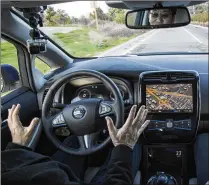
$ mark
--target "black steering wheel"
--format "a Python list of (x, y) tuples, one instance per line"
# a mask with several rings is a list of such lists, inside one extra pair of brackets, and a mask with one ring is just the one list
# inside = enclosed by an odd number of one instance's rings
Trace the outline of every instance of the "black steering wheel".
[[(99, 72), (92, 70), (80, 70), (68, 74), (55, 82), (50, 88), (47, 94), (43, 103), (42, 112), (42, 121), (45, 132), (47, 136), (57, 148), (67, 153), (77, 155), (87, 155), (95, 152), (105, 147), (110, 141), (110, 136), (101, 143), (99, 144), (94, 140), (98, 139), (98, 132), (105, 128), (106, 124), (104, 120), (105, 116), (114, 114), (116, 118), (115, 125), (117, 128), (121, 127), (124, 121), (124, 106), (123, 99), (119, 90), (115, 83), (111, 79), (105, 75)], [(69, 104), (65, 106), (61, 112), (56, 115), (52, 116), (50, 113), (50, 108), (52, 107), (53, 101), (55, 94), (60, 87), (64, 84), (68, 82), (72, 79), (80, 76), (93, 77), (99, 79), (104, 85), (108, 89), (113, 93), (114, 97), (114, 101), (103, 101), (102, 99), (96, 98), (83, 99), (74, 103)], [(67, 126), (72, 134), (77, 136), (79, 143), (80, 147), (77, 149), (68, 147), (58, 140), (53, 131), (54, 128), (62, 127), (66, 127)]]

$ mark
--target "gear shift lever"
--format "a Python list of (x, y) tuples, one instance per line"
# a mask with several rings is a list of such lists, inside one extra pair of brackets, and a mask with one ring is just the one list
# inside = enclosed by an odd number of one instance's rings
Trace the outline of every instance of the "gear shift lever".
[(157, 172), (157, 174), (151, 177), (148, 181), (147, 185), (178, 185), (178, 184), (175, 178), (170, 175), (166, 174), (163, 172)]

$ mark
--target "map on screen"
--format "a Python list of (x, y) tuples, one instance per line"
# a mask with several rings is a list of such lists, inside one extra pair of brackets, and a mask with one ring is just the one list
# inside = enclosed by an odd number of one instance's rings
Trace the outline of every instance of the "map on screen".
[(192, 84), (156, 84), (154, 85), (146, 85), (146, 107), (149, 111), (150, 112), (193, 112), (193, 99), (192, 88)]

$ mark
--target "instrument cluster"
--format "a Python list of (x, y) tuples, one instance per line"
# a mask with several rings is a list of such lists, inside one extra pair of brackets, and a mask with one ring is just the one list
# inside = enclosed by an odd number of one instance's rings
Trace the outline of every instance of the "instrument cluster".
[[(83, 86), (79, 88), (76, 90), (74, 98), (71, 101), (71, 103), (73, 103), (82, 99), (94, 98), (98, 98), (102, 99), (106, 101), (114, 101), (114, 97), (113, 93), (108, 90), (103, 84), (92, 84), (94, 85), (89, 85)], [(122, 85), (118, 85), (118, 87), (120, 91), (124, 101), (124, 104), (131, 104), (131, 100), (129, 92), (127, 88), (128, 87), (126, 87)]]

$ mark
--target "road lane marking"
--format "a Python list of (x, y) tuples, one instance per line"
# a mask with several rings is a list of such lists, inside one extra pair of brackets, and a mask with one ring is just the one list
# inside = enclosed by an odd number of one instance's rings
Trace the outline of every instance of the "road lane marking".
[(194, 35), (185, 28), (184, 28), (186, 32), (190, 34), (195, 40), (202, 44), (202, 42)]
[(148, 39), (150, 38), (158, 32), (160, 31), (158, 30), (154, 30), (153, 32), (142, 40), (141, 41), (130, 48), (124, 53), (122, 54), (124, 55), (128, 54), (128, 53), (137, 47)]

